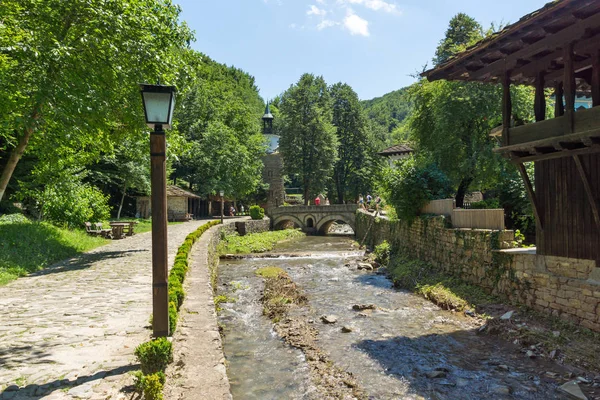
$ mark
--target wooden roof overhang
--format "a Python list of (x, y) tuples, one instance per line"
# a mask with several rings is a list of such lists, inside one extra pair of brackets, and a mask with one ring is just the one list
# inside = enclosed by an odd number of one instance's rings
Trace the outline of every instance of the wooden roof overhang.
[[(421, 74), (431, 81), (440, 79), (500, 83), (504, 86), (502, 140), (502, 146), (495, 150), (517, 163), (534, 161), (600, 151), (600, 106), (600, 64), (600, 0), (557, 0), (526, 16), (443, 63)], [(537, 122), (520, 126), (511, 126), (511, 111), (510, 84), (523, 84), (536, 86), (535, 113)], [(564, 96), (565, 106), (558, 100), (555, 107), (555, 118), (545, 121), (546, 97), (544, 90), (548, 87), (554, 88), (557, 99)], [(576, 112), (574, 106), (576, 91), (591, 94), (593, 108)]]

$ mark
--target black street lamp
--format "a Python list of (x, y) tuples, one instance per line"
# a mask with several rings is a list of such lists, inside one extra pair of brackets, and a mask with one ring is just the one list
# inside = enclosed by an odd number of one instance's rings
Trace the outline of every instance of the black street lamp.
[(220, 190), (219, 195), (220, 193), (221, 203), (221, 224), (223, 224), (224, 214), (224, 191), (222, 190)]
[(153, 337), (166, 337), (169, 333), (168, 300), (168, 262), (167, 239), (167, 204), (166, 181), (166, 138), (163, 128), (171, 129), (172, 116), (175, 103), (175, 94), (176, 88), (172, 86), (140, 84), (146, 122), (149, 127), (154, 129), (150, 135), (151, 174), (152, 240), (152, 273), (153, 313)]

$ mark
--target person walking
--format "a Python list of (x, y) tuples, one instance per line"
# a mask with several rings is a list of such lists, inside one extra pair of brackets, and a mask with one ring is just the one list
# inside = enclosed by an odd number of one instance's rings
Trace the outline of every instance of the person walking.
[(315, 204), (316, 206), (320, 206), (320, 203), (321, 201), (319, 196), (318, 195), (315, 199)]
[(359, 195), (359, 201), (358, 199), (359, 208), (363, 209), (365, 208), (364, 205), (364, 199), (362, 195), (363, 194)]
[(372, 200), (372, 196), (369, 194), (368, 193), (366, 198), (367, 208), (369, 208), (371, 204)]
[(244, 207), (242, 203), (240, 206), (241, 215), (244, 215)]

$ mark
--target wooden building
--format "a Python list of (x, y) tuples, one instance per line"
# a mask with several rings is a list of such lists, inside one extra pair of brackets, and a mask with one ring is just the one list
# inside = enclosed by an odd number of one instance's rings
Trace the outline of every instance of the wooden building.
[[(167, 208), (168, 212), (167, 216), (169, 221), (183, 221), (208, 215), (208, 202), (204, 201), (198, 196), (190, 192), (173, 185), (167, 185)], [(151, 198), (147, 196), (141, 196), (136, 198), (136, 216), (143, 218), (150, 218), (151, 214)]]
[[(593, 260), (600, 260), (600, 213), (599, 209), (600, 189), (600, 0), (557, 0), (532, 13), (423, 74), (431, 81), (442, 79), (485, 82), (503, 84), (501, 146), (495, 150), (516, 164), (525, 182), (537, 221), (537, 254)], [(535, 86), (535, 123), (511, 127), (511, 105), (510, 86), (523, 84)], [(559, 101), (555, 101), (554, 118), (546, 119), (546, 88), (551, 88)], [(592, 107), (575, 109), (576, 93), (581, 93), (591, 97)], [(526, 162), (535, 162), (535, 189), (522, 164)]]

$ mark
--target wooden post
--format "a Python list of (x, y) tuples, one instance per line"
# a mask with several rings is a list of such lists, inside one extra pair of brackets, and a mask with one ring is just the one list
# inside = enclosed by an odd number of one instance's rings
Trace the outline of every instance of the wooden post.
[(505, 71), (502, 82), (503, 88), (502, 116), (503, 125), (502, 140), (502, 145), (507, 147), (510, 143), (509, 137), (510, 121), (511, 121), (512, 105), (510, 90), (510, 71)]
[(555, 87), (555, 100), (556, 98), (555, 106), (555, 110), (554, 114), (555, 118), (564, 115), (564, 111), (563, 96), (564, 92), (563, 90), (563, 86), (562, 82), (556, 82)]
[(581, 155), (574, 155), (573, 157), (581, 179), (583, 183), (586, 194), (591, 207), (593, 216), (596, 223), (597, 228), (600, 229), (600, 213), (599, 209), (598, 202), (595, 197), (590, 182), (589, 177), (581, 160)]
[(223, 224), (224, 216), (224, 198), (225, 197), (221, 196), (221, 224)]
[(546, 109), (545, 86), (544, 71), (539, 71), (536, 76), (535, 87), (535, 95), (534, 104), (535, 118), (537, 122), (545, 120)]
[(600, 49), (593, 55), (592, 64), (592, 81), (591, 85), (592, 93), (592, 107), (600, 106)]
[(574, 133), (574, 122), (575, 104), (576, 86), (574, 64), (573, 42), (572, 42), (564, 46), (564, 52), (563, 56), (564, 64), (564, 77), (563, 81), (564, 85), (565, 107), (565, 114), (567, 126), (566, 133)]
[(532, 204), (532, 206), (537, 223), (541, 230), (543, 230), (543, 223), (540, 212), (539, 212), (537, 199), (530, 180), (524, 167), (523, 163), (518, 163), (517, 166), (520, 174), (524, 182), (526, 190)]
[(155, 125), (155, 129), (150, 136), (151, 166), (151, 191), (152, 213), (152, 270), (153, 312), (153, 337), (166, 337), (169, 333), (168, 298), (167, 219), (166, 169), (166, 137), (161, 125)]

